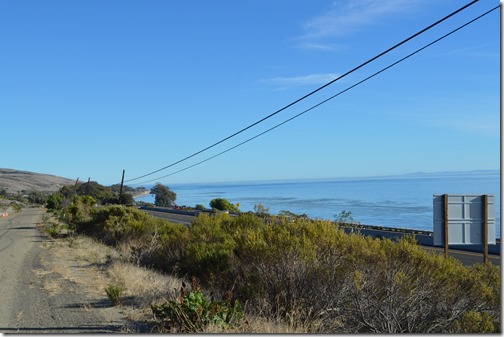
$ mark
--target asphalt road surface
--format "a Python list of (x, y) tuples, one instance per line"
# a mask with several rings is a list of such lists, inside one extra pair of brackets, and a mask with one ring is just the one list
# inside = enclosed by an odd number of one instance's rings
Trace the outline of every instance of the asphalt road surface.
[(191, 224), (191, 223), (194, 219), (194, 216), (190, 215), (178, 214), (165, 212), (161, 212), (141, 209), (143, 211), (155, 217), (167, 220), (171, 222), (176, 223), (182, 224), (187, 226)]
[[(461, 261), (463, 265), (468, 266), (477, 263), (483, 263), (483, 253), (472, 252), (457, 250), (450, 249), (448, 255), (457, 259)], [(190, 225), (195, 216), (190, 215), (177, 214), (166, 212), (159, 212), (151, 210), (142, 210), (156, 217), (164, 219), (172, 222), (179, 223), (186, 225)], [(501, 259), (500, 255), (493, 255), (489, 254), (489, 262), (490, 262), (496, 265), (501, 265)], [(440, 254), (444, 254), (444, 249), (436, 247), (422, 246), (423, 248), (434, 251)]]
[[(82, 306), (84, 295), (77, 285), (63, 279), (56, 273), (45, 270), (40, 258), (49, 252), (40, 246), (49, 241), (36, 229), (36, 224), (40, 222), (44, 213), (42, 209), (30, 208), (16, 214), (11, 214), (6, 218), (0, 218), (0, 333), (95, 333), (120, 332), (121, 322), (111, 321), (104, 317), (97, 314), (96, 310), (85, 310)], [(46, 286), (57, 281), (59, 291), (49, 292)]]
[[(463, 265), (468, 266), (477, 263), (483, 263), (483, 254), (481, 253), (466, 251), (457, 250), (449, 249), (448, 252), (448, 256), (453, 257), (461, 261)], [(495, 255), (489, 254), (488, 257), (489, 262), (495, 265), (501, 265), (501, 259), (500, 255)], [(444, 254), (444, 248), (436, 247), (422, 246), (423, 248), (434, 251), (439, 254)]]

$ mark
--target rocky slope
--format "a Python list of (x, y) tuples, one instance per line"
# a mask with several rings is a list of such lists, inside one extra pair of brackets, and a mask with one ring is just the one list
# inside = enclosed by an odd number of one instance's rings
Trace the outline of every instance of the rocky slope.
[(0, 168), (0, 190), (5, 190), (10, 193), (15, 193), (23, 191), (34, 190), (45, 192), (54, 192), (59, 190), (62, 186), (70, 184), (75, 184), (75, 180), (65, 178), (52, 175), (16, 170), (12, 169)]

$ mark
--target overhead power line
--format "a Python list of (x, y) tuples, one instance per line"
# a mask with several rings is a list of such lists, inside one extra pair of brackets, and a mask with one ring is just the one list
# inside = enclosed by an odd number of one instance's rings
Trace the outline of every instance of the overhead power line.
[(171, 173), (151, 180), (135, 184), (133, 185), (139, 185), (148, 183), (168, 177), (187, 170), (204, 163), (226, 153), (243, 145), (293, 120), (318, 107), (365, 82), (415, 55), (421, 51), (429, 47), (451, 35), (472, 23), (478, 20), (499, 8), (501, 6), (497, 6), (493, 8), (449, 32), (435, 40), (418, 49), (404, 57), (386, 67), (385, 67), (360, 81), (335, 94), (288, 119), (248, 139), (221, 152), (196, 163)]
[(450, 18), (460, 12), (476, 3), (479, 0), (474, 0), (439, 20), (430, 25), (405, 39), (368, 60), (363, 63), (331, 81), (312, 91), (298, 99), (277, 110), (269, 115), (228, 136), (192, 154), (166, 166), (143, 175), (123, 181), (126, 182), (131, 182), (151, 175), (171, 167), (185, 161), (210, 149), (232, 138), (257, 125), (285, 110), (302, 101), (334, 83), (381, 57), (418, 36)]

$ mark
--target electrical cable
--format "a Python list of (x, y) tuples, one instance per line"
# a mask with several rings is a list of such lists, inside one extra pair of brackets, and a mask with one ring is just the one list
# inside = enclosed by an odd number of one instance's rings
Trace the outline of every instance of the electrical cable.
[(204, 148), (186, 157), (164, 167), (140, 176), (123, 181), (125, 182), (129, 182), (143, 178), (151, 175), (171, 167), (187, 160), (212, 148), (234, 137), (285, 110), (309, 97), (352, 73), (372, 62), (409, 41), (434, 27), (435, 26), (446, 20), (479, 1), (480, 0), (473, 0), (473, 1), (465, 5), (453, 12), (432, 24), (414, 34), (370, 59), (349, 71), (331, 81), (312, 91), (298, 99), (279, 109), (267, 116), (232, 134), (211, 145)]
[(376, 72), (362, 80), (328, 98), (309, 108), (286, 120), (238, 144), (212, 156), (182, 169), (161, 177), (140, 183), (134, 184), (132, 185), (140, 185), (148, 183), (171, 176), (194, 167), (217, 157), (228, 152), (249, 142), (291, 121), (320, 106), (346, 92), (352, 89), (389, 69), (411, 57), (423, 50), (433, 45), (483, 17), (500, 7), (501, 6), (497, 6), (469, 21), (446, 34), (424, 46), (411, 53), (386, 67)]

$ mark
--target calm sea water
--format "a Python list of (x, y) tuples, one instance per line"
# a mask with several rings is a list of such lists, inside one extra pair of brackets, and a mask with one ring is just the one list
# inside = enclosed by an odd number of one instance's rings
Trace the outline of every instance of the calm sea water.
[[(334, 216), (344, 210), (351, 212), (353, 220), (365, 224), (428, 230), (433, 230), (433, 194), (494, 194), (496, 199), (496, 235), (500, 238), (500, 171), (475, 171), (473, 172), (464, 172), (416, 174), (386, 177), (360, 178), (349, 178), (318, 180), (218, 183), (178, 184), (168, 185), (177, 195), (177, 205), (194, 206), (199, 203), (209, 208), (209, 201), (215, 198), (224, 198), (235, 204), (239, 202), (241, 211), (252, 211), (254, 206), (260, 203), (269, 209), (271, 214), (276, 214), (284, 209), (297, 214), (306, 214), (312, 218), (316, 218), (334, 220)], [(154, 202), (153, 194), (136, 199), (148, 202)]]

